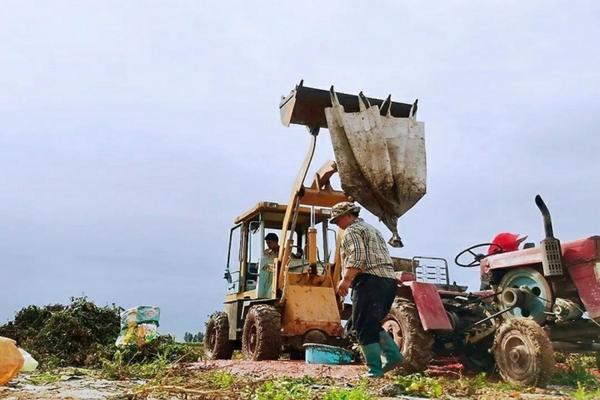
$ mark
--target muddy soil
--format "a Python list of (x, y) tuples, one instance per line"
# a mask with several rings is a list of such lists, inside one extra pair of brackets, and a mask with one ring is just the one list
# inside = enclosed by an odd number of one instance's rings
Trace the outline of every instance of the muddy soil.
[(316, 378), (332, 378), (337, 380), (350, 381), (358, 379), (360, 375), (366, 372), (366, 368), (362, 364), (342, 365), (332, 366), (328, 365), (306, 364), (303, 360), (292, 361), (288, 360), (268, 361), (224, 360), (215, 360), (189, 364), (185, 367), (190, 370), (199, 372), (211, 370), (221, 370), (226, 371), (234, 375), (255, 377), (260, 379), (269, 378), (285, 377), (300, 378), (306, 376), (310, 376)]
[(0, 386), (0, 399), (13, 400), (53, 399), (66, 400), (76, 399), (97, 400), (112, 399), (110, 400), (130, 399), (129, 393), (135, 388), (139, 386), (145, 382), (139, 381), (118, 381), (99, 379), (88, 376), (65, 376), (60, 380), (56, 382), (44, 384), (35, 384), (29, 381), (25, 374), (12, 381), (6, 386)]

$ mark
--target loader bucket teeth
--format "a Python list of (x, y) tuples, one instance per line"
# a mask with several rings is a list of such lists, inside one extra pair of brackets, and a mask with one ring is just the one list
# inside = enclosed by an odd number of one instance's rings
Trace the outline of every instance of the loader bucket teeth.
[(333, 84), (329, 90), (331, 102), (332, 107), (335, 107), (340, 106), (340, 103), (336, 93)]
[(409, 112), (410, 117), (415, 117), (418, 107), (418, 100), (417, 98), (411, 107), (410, 114)]
[[(294, 124), (308, 126), (319, 126), (322, 128), (328, 128), (325, 113), (325, 109), (332, 106), (330, 90), (319, 89), (306, 86), (303, 84), (298, 84), (288, 95), (283, 97), (279, 105), (281, 121), (284, 126), (288, 126)], [(355, 94), (349, 94), (336, 91), (336, 96), (340, 104), (346, 112), (360, 112), (358, 96)], [(405, 118), (409, 117), (412, 104), (407, 103), (391, 102), (390, 107), (390, 116), (397, 118)], [(368, 98), (369, 104), (381, 106), (384, 100), (375, 98)]]
[(391, 116), (391, 93), (386, 99), (381, 106), (380, 114), (383, 116)]
[(358, 96), (359, 102), (359, 110), (361, 111), (365, 111), (371, 107), (371, 105), (368, 99), (363, 93), (364, 92), (360, 91)]

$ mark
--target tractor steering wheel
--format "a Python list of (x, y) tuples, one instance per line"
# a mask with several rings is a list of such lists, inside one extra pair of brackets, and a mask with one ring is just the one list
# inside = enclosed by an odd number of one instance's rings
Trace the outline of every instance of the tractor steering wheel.
[[(493, 246), (495, 247), (494, 250), (498, 249), (500, 252), (503, 251), (502, 247), (494, 243), (480, 243), (472, 246), (460, 252), (455, 258), (455, 264), (461, 267), (467, 268), (480, 266), (481, 260), (487, 257), (489, 255), (480, 253), (473, 251), (479, 248)], [(468, 252), (473, 258), (472, 262), (467, 263), (463, 262), (459, 262), (459, 258)], [(497, 252), (498, 251), (494, 251), (493, 254)]]

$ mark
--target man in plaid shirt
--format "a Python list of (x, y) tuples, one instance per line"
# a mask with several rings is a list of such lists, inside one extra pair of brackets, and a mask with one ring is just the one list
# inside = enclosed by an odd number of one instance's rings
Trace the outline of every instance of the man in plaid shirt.
[[(401, 364), (403, 357), (392, 337), (382, 329), (380, 321), (388, 314), (395, 297), (396, 281), (392, 261), (384, 239), (379, 231), (359, 218), (360, 207), (351, 202), (340, 202), (332, 208), (332, 222), (344, 230), (340, 248), (343, 268), (343, 276), (337, 287), (337, 293), (344, 297), (348, 294), (349, 288), (352, 287), (352, 317), (353, 325), (356, 330), (360, 346), (368, 368), (367, 377), (381, 377), (386, 372)], [(382, 354), (386, 360), (382, 364)]]

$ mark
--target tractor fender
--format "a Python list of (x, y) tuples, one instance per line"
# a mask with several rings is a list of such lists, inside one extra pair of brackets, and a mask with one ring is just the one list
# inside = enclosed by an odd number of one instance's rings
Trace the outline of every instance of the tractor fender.
[(435, 330), (444, 330), (449, 331), (453, 329), (447, 313), (445, 309), (441, 298), (435, 285), (430, 283), (420, 282), (413, 280), (405, 280), (399, 282), (399, 292), (405, 292), (409, 290), (417, 309), (424, 331)]

